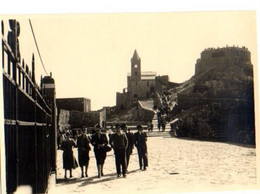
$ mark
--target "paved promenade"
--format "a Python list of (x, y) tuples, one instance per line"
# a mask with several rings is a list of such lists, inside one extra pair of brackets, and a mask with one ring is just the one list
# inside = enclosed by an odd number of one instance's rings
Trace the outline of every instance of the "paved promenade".
[[(104, 170), (105, 177), (97, 178), (97, 173), (93, 149), (90, 153), (90, 161), (88, 174), (88, 178), (80, 178), (81, 175), (79, 167), (73, 171), (73, 178), (64, 181), (64, 172), (62, 168), (62, 151), (58, 150), (57, 157), (57, 182), (56, 186), (51, 188), (49, 194), (57, 193), (61, 194), (68, 193), (136, 193), (156, 193), (189, 191), (214, 191), (229, 190), (230, 188), (242, 190), (251, 188), (255, 188), (256, 180), (256, 157), (255, 148), (235, 145), (224, 143), (202, 141), (182, 139), (170, 137), (167, 132), (154, 132), (148, 139), (148, 150), (149, 166), (147, 171), (143, 171), (139, 170), (138, 159), (137, 153), (135, 148), (130, 160), (129, 171), (126, 178), (116, 178), (115, 162), (113, 152), (109, 152), (105, 163)], [(77, 150), (75, 149), (74, 154), (77, 158)]]

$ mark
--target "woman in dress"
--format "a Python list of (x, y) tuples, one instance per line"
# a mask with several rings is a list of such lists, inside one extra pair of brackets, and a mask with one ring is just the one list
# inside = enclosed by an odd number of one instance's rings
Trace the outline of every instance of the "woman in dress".
[(88, 177), (87, 170), (88, 170), (89, 160), (89, 152), (91, 149), (90, 144), (89, 146), (90, 141), (86, 133), (85, 128), (82, 128), (82, 131), (80, 131), (80, 134), (77, 139), (78, 155), (78, 159), (80, 167), (81, 167), (82, 177), (84, 177), (84, 165), (85, 167), (85, 176)]
[(76, 160), (73, 154), (73, 152), (72, 148), (77, 145), (76, 144), (74, 140), (70, 138), (70, 133), (66, 131), (65, 138), (62, 143), (61, 148), (63, 151), (63, 168), (65, 171), (65, 173), (64, 178), (67, 179), (67, 170), (71, 171), (70, 172), (70, 177), (72, 177), (72, 169), (74, 169), (79, 166), (78, 165)]
[(108, 141), (107, 137), (105, 133), (101, 133), (101, 130), (100, 125), (96, 125), (95, 130), (95, 134), (92, 135), (91, 142), (94, 147), (94, 150), (96, 161), (98, 173), (98, 178), (99, 178), (104, 175), (103, 172), (103, 167), (106, 157), (106, 152), (105, 147), (108, 143)]

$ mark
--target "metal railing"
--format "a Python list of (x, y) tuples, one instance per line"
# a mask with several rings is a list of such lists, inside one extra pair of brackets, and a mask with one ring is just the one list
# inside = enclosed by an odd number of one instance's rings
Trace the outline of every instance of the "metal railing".
[(21, 185), (30, 185), (34, 193), (45, 193), (48, 185), (48, 179), (51, 172), (51, 166), (50, 162), (51, 152), (51, 146), (50, 131), (52, 123), (52, 111), (49, 107), (44, 98), (41, 90), (35, 81), (34, 59), (34, 55), (32, 55), (32, 71), (30, 71), (28, 65), (25, 65), (24, 60), (21, 61), (19, 50), (19, 42), (18, 38), (20, 33), (20, 28), (19, 23), (15, 20), (9, 20), (10, 29), (6, 42), (4, 31), (4, 23), (2, 20), (2, 62), (3, 84), (4, 114), (4, 124), (6, 163), (6, 187), (7, 193), (12, 193)]

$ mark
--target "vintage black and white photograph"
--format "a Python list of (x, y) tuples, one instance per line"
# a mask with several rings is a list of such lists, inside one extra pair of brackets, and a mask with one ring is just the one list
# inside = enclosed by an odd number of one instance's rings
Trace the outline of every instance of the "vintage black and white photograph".
[(1, 181), (3, 193), (76, 193), (169, 193), (180, 192), (229, 191), (257, 189), (256, 124), (255, 93), (257, 70), (257, 28), (255, 11), (199, 11), (193, 12), (130, 13), (41, 14), (37, 15), (4, 15), (1, 19), (2, 45), (1, 43), (2, 85), (3, 125), (1, 135)]

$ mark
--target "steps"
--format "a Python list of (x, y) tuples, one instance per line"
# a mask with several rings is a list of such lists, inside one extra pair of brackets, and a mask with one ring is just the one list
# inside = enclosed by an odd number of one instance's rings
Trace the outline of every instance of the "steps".
[(153, 132), (151, 132), (147, 131), (147, 136), (150, 137), (171, 137), (173, 136), (173, 132), (171, 132), (170, 125), (168, 124), (166, 124), (166, 127), (164, 132), (160, 131), (159, 130), (157, 126), (158, 122), (157, 121), (157, 116), (155, 111), (155, 113), (152, 121), (153, 127)]
[(147, 137), (167, 137), (165, 138), (169, 137), (173, 137), (173, 132), (167, 131), (162, 132), (156, 131), (152, 131), (154, 132), (147, 132)]

